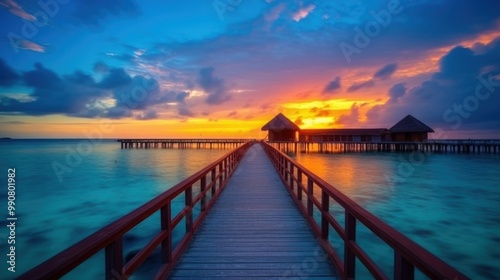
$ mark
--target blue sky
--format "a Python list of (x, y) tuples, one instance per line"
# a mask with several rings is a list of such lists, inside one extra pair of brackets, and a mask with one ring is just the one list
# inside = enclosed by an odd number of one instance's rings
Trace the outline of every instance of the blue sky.
[(133, 132), (145, 137), (191, 137), (201, 135), (228, 137), (258, 137), (260, 126), (280, 111), (302, 127), (389, 127), (409, 113), (433, 127), (447, 131), (448, 137), (500, 138), (500, 116), (497, 112), (500, 87), (500, 2), (491, 0), (426, 1), (422, 0), (387, 1), (235, 0), (140, 1), (126, 0), (110, 1), (47, 0), (43, 1), (0, 0), (0, 108), (1, 135), (20, 137), (80, 137), (82, 131), (102, 120), (114, 121), (117, 129), (106, 137), (134, 136)]

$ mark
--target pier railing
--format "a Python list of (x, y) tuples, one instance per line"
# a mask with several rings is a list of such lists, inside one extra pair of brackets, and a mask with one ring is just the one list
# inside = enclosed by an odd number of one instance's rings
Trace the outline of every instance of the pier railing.
[(140, 148), (147, 148), (145, 149), (154, 148), (199, 148), (235, 148), (241, 145), (250, 141), (255, 141), (255, 139), (119, 139), (116, 141), (121, 143), (121, 149)]
[[(130, 213), (86, 238), (22, 275), (17, 279), (59, 279), (97, 253), (103, 250), (105, 251), (105, 271), (106, 279), (128, 279), (136, 270), (152, 253), (156, 248), (161, 247), (162, 265), (154, 279), (165, 279), (175, 263), (179, 258), (206, 215), (208, 210), (213, 205), (239, 163), (248, 149), (255, 142), (247, 142), (173, 187)], [(126, 233), (143, 221), (158, 211), (161, 218), (158, 224), (160, 232), (131, 259), (123, 264), (123, 238)], [(179, 243), (175, 247), (172, 240), (174, 228), (185, 223), (185, 232)], [(184, 196), (184, 208), (178, 213), (172, 213), (172, 200)], [(199, 205), (200, 209), (199, 215), (193, 219), (193, 209)]]
[(500, 145), (500, 139), (448, 139), (444, 140), (440, 139), (429, 139), (424, 142), (428, 143), (447, 144), (461, 144), (480, 145)]
[[(335, 188), (279, 150), (262, 141), (265, 150), (299, 208), (308, 221), (321, 244), (336, 267), (342, 279), (355, 279), (355, 261), (358, 259), (376, 279), (390, 279), (356, 241), (356, 226), (358, 222), (362, 224), (394, 250), (394, 259), (393, 278), (409, 280), (414, 279), (414, 272), (415, 268), (419, 270), (432, 279), (448, 279), (452, 280), (467, 279), (467, 277), (396, 230), (369, 212)], [(336, 252), (329, 238), (330, 226), (344, 242), (344, 256), (342, 260)], [(345, 226), (341, 225), (330, 212), (330, 205), (331, 201), (339, 204), (345, 210)], [(316, 222), (314, 215), (314, 207), (320, 214), (320, 223)]]

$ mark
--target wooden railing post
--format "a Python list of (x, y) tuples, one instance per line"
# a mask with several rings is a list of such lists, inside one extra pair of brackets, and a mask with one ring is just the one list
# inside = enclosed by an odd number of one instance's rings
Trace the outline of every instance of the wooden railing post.
[(124, 277), (122, 276), (123, 260), (123, 252), (122, 237), (120, 237), (107, 246), (105, 248), (105, 259), (106, 279), (114, 279), (120, 277)]
[(290, 181), (289, 188), (293, 194), (294, 191), (294, 178), (293, 180), (294, 172), (294, 165), (292, 164), (290, 164)]
[(172, 260), (172, 250), (173, 252), (172, 243), (172, 231), (173, 231), (171, 223), (171, 200), (165, 206), (161, 208), (160, 212), (161, 222), (161, 230), (167, 231), (168, 234), (166, 238), (162, 241), (161, 246), (161, 251), (162, 259), (163, 263), (170, 263)]
[(220, 162), (219, 167), (219, 182), (218, 187), (219, 189), (222, 185), (223, 179), (223, 162)]
[[(206, 187), (206, 173), (200, 180), (200, 193), (203, 193), (205, 191)], [(200, 200), (201, 207), (201, 211), (204, 212), (206, 208), (206, 194), (202, 194), (201, 201)]]
[(322, 197), (321, 202), (322, 210), (321, 229), (321, 236), (324, 240), (328, 239), (329, 229), (329, 223), (327, 219), (326, 214), (329, 213), (329, 196), (323, 188), (322, 191)]
[(308, 216), (313, 216), (313, 201), (312, 199), (314, 194), (313, 193), (313, 182), (311, 178), (309, 176), (307, 179), (307, 210)]
[(288, 162), (284, 157), (284, 175), (283, 173), (284, 177), (285, 185), (289, 186), (288, 185)]
[(301, 188), (302, 182), (302, 170), (298, 169), (298, 175), (297, 173), (298, 182), (301, 184), (297, 186), (297, 199), (300, 201), (302, 201), (302, 186)]
[(349, 242), (355, 242), (356, 238), (356, 220), (354, 216), (346, 210), (345, 217), (345, 233), (346, 237), (344, 245), (344, 268), (345, 278), (350, 278), (355, 279), (355, 253), (350, 249)]
[(189, 186), (185, 191), (185, 205), (188, 210), (185, 217), (186, 219), (186, 233), (188, 233), (192, 232), (193, 226), (193, 218), (192, 199), (192, 186)]
[(224, 175), (223, 178), (224, 176), (224, 181), (227, 180), (228, 176), (228, 158), (225, 158), (223, 162), (223, 171)]
[(394, 255), (394, 279), (397, 280), (413, 280), (414, 278), (414, 266), (398, 253), (395, 250)]
[(213, 167), (215, 168), (211, 170), (211, 182), (213, 183), (211, 191), (211, 198), (212, 200), (214, 196), (215, 198), (217, 184), (216, 179), (216, 167)]

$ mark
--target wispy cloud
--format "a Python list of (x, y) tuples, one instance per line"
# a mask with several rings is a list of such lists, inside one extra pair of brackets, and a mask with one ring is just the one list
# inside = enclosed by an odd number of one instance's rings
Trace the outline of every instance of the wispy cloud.
[(6, 9), (11, 13), (19, 17), (32, 22), (36, 21), (36, 17), (31, 14), (27, 12), (17, 3), (13, 0), (0, 0), (0, 6), (4, 7)]
[(315, 5), (311, 4), (301, 8), (292, 15), (293, 20), (294, 20), (297, 22), (305, 18), (312, 12), (313, 12), (316, 7)]
[(21, 49), (34, 51), (36, 52), (45, 53), (46, 51), (46, 47), (32, 41), (25, 39), (20, 41), (17, 47)]

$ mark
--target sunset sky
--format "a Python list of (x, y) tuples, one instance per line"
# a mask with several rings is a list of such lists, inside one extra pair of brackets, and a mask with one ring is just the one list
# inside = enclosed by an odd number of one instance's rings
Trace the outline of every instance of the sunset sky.
[(106, 138), (243, 137), (262, 138), (266, 134), (259, 129), (280, 111), (302, 128), (381, 127), (388, 128), (410, 113), (436, 130), (445, 131), (448, 138), (500, 138), (500, 0), (413, 0), (391, 1), (359, 0), (183, 0), (142, 1), (124, 0), (46, 0), (38, 1), (0, 0), (0, 137), (31, 138), (84, 138), (93, 133)]

